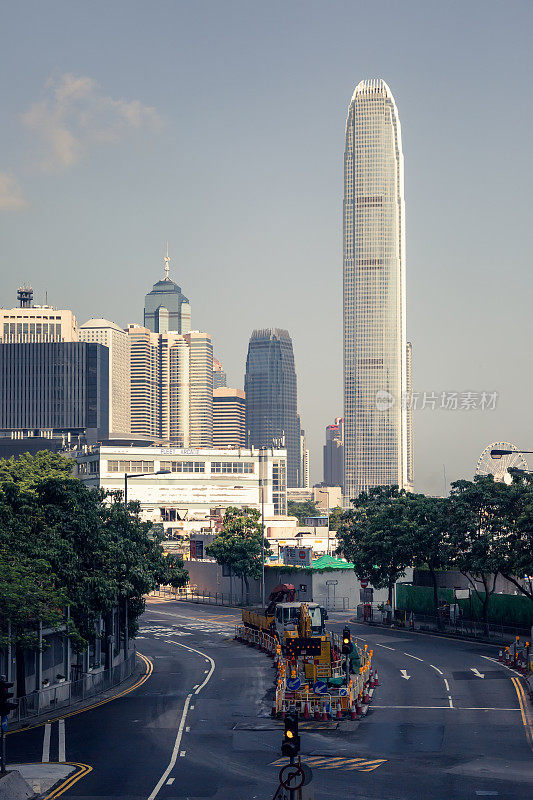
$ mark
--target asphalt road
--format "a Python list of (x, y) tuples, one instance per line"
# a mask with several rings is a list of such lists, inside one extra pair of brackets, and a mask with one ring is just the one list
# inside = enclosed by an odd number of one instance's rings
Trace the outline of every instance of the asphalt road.
[[(231, 639), (239, 614), (233, 610), (180, 602), (150, 601), (142, 622), (137, 648), (153, 662), (153, 675), (129, 695), (65, 720), (65, 760), (91, 765), (92, 771), (61, 796), (81, 800), (166, 800), (210, 798), (214, 800), (267, 799), (275, 795), (282, 727), (269, 719), (273, 671), (270, 658)], [(353, 633), (372, 649), (381, 682), (368, 715), (350, 731), (301, 731), (302, 755), (313, 765), (315, 800), (338, 798), (413, 800), (426, 797), (447, 799), (490, 797), (522, 800), (533, 795), (533, 754), (510, 673), (490, 660), (498, 653), (488, 646), (350, 624)], [(45, 735), (42, 727), (8, 737), (9, 761), (41, 761)], [(53, 722), (50, 732), (50, 760), (59, 760), (59, 722)], [(328, 623), (335, 629), (343, 627), (348, 615), (336, 614)]]

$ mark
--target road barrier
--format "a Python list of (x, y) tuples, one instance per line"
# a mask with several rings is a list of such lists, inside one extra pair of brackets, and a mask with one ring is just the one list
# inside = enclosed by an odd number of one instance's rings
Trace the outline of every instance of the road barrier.
[[(346, 718), (353, 718), (364, 713), (374, 690), (370, 687), (372, 651), (368, 651), (367, 646), (362, 650), (358, 648), (362, 666), (358, 674), (351, 676), (348, 686), (330, 687), (328, 693), (320, 694), (308, 690), (310, 684), (304, 683), (302, 689), (290, 691), (287, 686), (287, 676), (291, 666), (283, 657), (279, 640), (275, 637), (257, 629), (239, 624), (235, 629), (235, 639), (249, 646), (259, 649), (273, 657), (276, 670), (275, 685), (275, 693), (271, 713), (273, 717), (284, 717), (289, 711), (297, 709), (302, 717), (326, 720)], [(344, 664), (340, 658), (331, 664), (331, 677), (336, 678), (345, 676)], [(337, 634), (332, 634), (334, 647), (339, 643)]]
[(227, 593), (221, 592), (213, 592), (193, 586), (178, 588), (160, 585), (157, 589), (149, 593), (149, 597), (156, 597), (171, 600), (179, 600), (208, 605), (226, 606), (239, 608), (252, 604), (246, 602), (246, 598), (238, 592)]

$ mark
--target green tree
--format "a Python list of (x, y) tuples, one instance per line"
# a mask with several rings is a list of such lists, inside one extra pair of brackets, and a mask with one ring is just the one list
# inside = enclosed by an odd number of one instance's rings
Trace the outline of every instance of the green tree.
[(186, 585), (189, 579), (189, 574), (188, 570), (184, 568), (184, 562), (182, 556), (174, 554), (167, 554), (165, 558), (165, 562), (166, 576), (165, 583), (172, 586), (174, 588), (180, 588)]
[(33, 456), (28, 453), (21, 454), (18, 458), (0, 459), (0, 485), (10, 482), (16, 485), (22, 491), (35, 491), (35, 487), (40, 483), (51, 478), (69, 478), (74, 479), (73, 470), (74, 463), (72, 459), (45, 450), (37, 453)]
[(518, 592), (533, 601), (533, 475), (515, 470), (509, 470), (513, 476), (513, 482), (503, 493), (506, 502), (502, 506), (500, 516), (500, 527), (495, 542), (500, 572), (503, 577), (513, 584)]
[(336, 507), (330, 510), (330, 519), (329, 528), (334, 531), (338, 531), (342, 524), (344, 520), (345, 510), (340, 507)]
[(297, 517), (300, 526), (304, 525), (305, 518), (312, 517), (323, 516), (323, 511), (319, 509), (317, 503), (313, 501), (305, 501), (301, 502), (293, 501), (289, 501), (287, 507), (288, 515), (291, 516)]
[(229, 567), (236, 576), (243, 578), (246, 588), (246, 602), (249, 603), (249, 596), (250, 592), (249, 579), (259, 580), (262, 574), (262, 541), (264, 541), (265, 560), (270, 552), (270, 544), (263, 534), (259, 511), (248, 507), (239, 508), (235, 507), (228, 507), (225, 513), (222, 530), (207, 549), (207, 555), (211, 556), (220, 564)]
[(442, 628), (442, 620), (438, 610), (438, 594), (437, 573), (447, 567), (450, 562), (452, 551), (451, 539), (448, 532), (449, 514), (449, 500), (445, 498), (426, 497), (422, 494), (411, 494), (407, 499), (409, 510), (409, 515), (414, 527), (413, 546), (413, 567), (424, 568), (428, 570), (432, 581), (434, 605), (437, 627)]
[(452, 483), (450, 494), (450, 505), (449, 528), (453, 553), (453, 563), (466, 578), (482, 605), (482, 615), (485, 631), (488, 635), (488, 623), (490, 600), (495, 591), (497, 578), (501, 565), (501, 547), (499, 541), (500, 536), (505, 536), (508, 524), (507, 510), (509, 501), (509, 488), (504, 482), (497, 482), (490, 476), (475, 476), (474, 481), (460, 480)]
[(398, 491), (398, 487), (377, 487), (360, 494), (356, 500), (352, 501), (354, 508), (346, 513), (343, 523), (337, 532), (340, 550), (348, 560), (354, 563), (354, 569), (360, 579), (368, 579), (375, 588), (388, 588), (388, 604), (392, 605), (393, 588), (396, 581), (404, 575), (406, 569), (413, 561), (415, 527), (410, 515), (409, 496), (404, 490)]

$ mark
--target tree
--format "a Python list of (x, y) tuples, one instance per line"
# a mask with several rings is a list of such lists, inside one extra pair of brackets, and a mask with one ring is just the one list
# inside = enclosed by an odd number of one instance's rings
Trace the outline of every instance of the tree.
[(263, 539), (263, 531), (259, 511), (248, 507), (239, 508), (235, 507), (228, 507), (225, 513), (222, 530), (211, 545), (207, 547), (207, 555), (211, 556), (220, 564), (229, 567), (236, 576), (243, 578), (246, 588), (246, 602), (249, 603), (249, 595), (250, 591), (249, 578), (259, 580), (262, 574), (262, 541), (264, 541), (265, 558), (270, 552), (270, 544), (266, 538)]
[(33, 457), (30, 453), (23, 453), (18, 458), (0, 459), (0, 484), (13, 483), (22, 491), (34, 492), (36, 486), (46, 480), (54, 478), (74, 479), (73, 470), (74, 463), (72, 459), (45, 450), (37, 452)]
[(329, 525), (329, 529), (334, 531), (338, 531), (342, 524), (344, 519), (344, 515), (346, 512), (340, 507), (336, 507), (330, 510)]
[[(466, 578), (482, 605), (482, 615), (485, 633), (489, 633), (488, 623), (490, 600), (495, 591), (497, 577), (501, 566), (498, 539), (505, 531), (507, 523), (505, 510), (508, 506), (508, 486), (504, 483), (494, 481), (493, 476), (475, 476), (474, 481), (460, 480), (452, 483), (450, 495), (450, 532), (453, 551), (453, 562)], [(484, 587), (482, 592), (479, 587), (480, 583)]]
[(165, 558), (165, 562), (166, 576), (165, 583), (170, 585), (174, 588), (180, 588), (186, 585), (189, 579), (189, 572), (184, 567), (183, 557), (175, 554), (168, 554)]
[(504, 578), (514, 585), (518, 592), (533, 601), (533, 475), (511, 470), (513, 481), (505, 494), (506, 503), (500, 516), (501, 524), (499, 535), (496, 542), (500, 572)]
[(422, 494), (412, 494), (407, 498), (409, 509), (409, 514), (414, 526), (413, 551), (413, 567), (426, 567), (430, 573), (433, 589), (433, 595), (437, 626), (440, 630), (442, 626), (442, 620), (438, 610), (438, 595), (437, 572), (446, 568), (451, 558), (451, 541), (448, 533), (449, 511), (449, 502), (447, 498), (439, 498), (427, 497)]
[(337, 533), (339, 549), (347, 559), (354, 563), (354, 569), (360, 579), (368, 579), (375, 588), (388, 588), (388, 604), (392, 605), (393, 588), (396, 581), (405, 573), (405, 569), (412, 563), (414, 548), (414, 525), (409, 512), (408, 494), (404, 490), (398, 491), (398, 487), (377, 487), (359, 495), (353, 502), (354, 509), (346, 513), (344, 521)]
[(322, 516), (323, 512), (318, 507), (316, 502), (310, 500), (301, 502), (293, 501), (289, 501), (287, 505), (288, 515), (297, 517), (300, 526), (305, 524), (305, 518), (312, 517)]

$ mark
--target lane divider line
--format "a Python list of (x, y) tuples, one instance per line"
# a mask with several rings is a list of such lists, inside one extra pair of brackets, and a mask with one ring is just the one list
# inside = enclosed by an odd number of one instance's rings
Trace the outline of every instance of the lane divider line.
[(92, 767), (86, 764), (77, 762), (64, 762), (70, 765), (77, 767), (78, 771), (74, 775), (70, 775), (67, 779), (43, 798), (43, 800), (54, 800), (70, 788), (78, 781), (92, 771)]
[(511, 679), (518, 697), (523, 725), (524, 725), (526, 738), (531, 748), (533, 749), (533, 723), (527, 703), (527, 699), (521, 682), (517, 678), (513, 677)]
[(448, 692), (450, 691), (449, 683), (448, 683), (447, 679), (444, 679), (444, 682), (447, 693)]
[(42, 759), (42, 763), (49, 763), (50, 759), (50, 750), (51, 728), (51, 723), (47, 722), (45, 725), (43, 738)]
[(376, 642), (377, 646), (383, 647), (381, 648), (387, 649), (391, 651), (395, 651), (395, 648), (390, 647)]
[(449, 694), (448, 698), (449, 702), (449, 706), (450, 708), (454, 708), (452, 698)]
[(417, 660), (421, 662), (424, 660), (412, 654), (408, 653), (404, 653), (404, 655), (405, 655), (412, 658)]
[[(180, 751), (180, 747), (188, 711), (194, 709), (194, 705), (190, 705), (193, 697), (193, 691), (187, 695), (184, 705), (176, 738), (169, 763), (147, 800), (155, 800), (161, 789), (167, 780), (176, 763), (178, 755), (184, 758), (186, 751)], [(196, 649), (178, 642), (168, 642), (199, 655), (211, 663), (211, 667), (208, 674), (202, 683), (194, 689), (194, 694), (198, 694), (201, 690), (209, 681), (215, 669), (215, 661), (206, 654)]]
[(443, 675), (443, 672), (437, 667), (431, 664), (430, 663), (430, 667), (431, 667), (435, 670), (441, 675)]
[(66, 762), (65, 743), (66, 736), (65, 733), (65, 720), (60, 718), (59, 723), (59, 743), (58, 762)]

